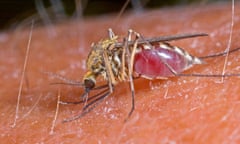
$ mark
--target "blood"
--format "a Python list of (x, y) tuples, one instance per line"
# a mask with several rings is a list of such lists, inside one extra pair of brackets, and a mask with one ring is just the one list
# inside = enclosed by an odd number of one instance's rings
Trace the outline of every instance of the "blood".
[(189, 59), (185, 55), (177, 53), (176, 50), (170, 48), (168, 49), (164, 48), (159, 45), (152, 45), (152, 49), (143, 49), (135, 55), (134, 67), (134, 71), (138, 74), (147, 78), (153, 79), (156, 78), (164, 78), (175, 75), (172, 72), (169, 67), (177, 73), (180, 73), (185, 70), (189, 68), (194, 64), (193, 60)]

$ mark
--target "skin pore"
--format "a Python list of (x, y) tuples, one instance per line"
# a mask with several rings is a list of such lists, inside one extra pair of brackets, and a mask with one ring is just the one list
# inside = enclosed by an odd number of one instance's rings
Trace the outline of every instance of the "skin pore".
[[(113, 19), (117, 16), (110, 16), (88, 19), (80, 21), (69, 21), (54, 26), (40, 27), (35, 26), (32, 32), (29, 55), (20, 101), (18, 118), (15, 127), (13, 126), (20, 81), (28, 42), (31, 23), (26, 24), (27, 29), (23, 29), (12, 32), (0, 33), (1, 56), (0, 61), (1, 68), (0, 87), (0, 122), (1, 142), (6, 143), (111, 143), (218, 143), (237, 143), (239, 139), (240, 98), (239, 93), (240, 77), (225, 78), (222, 83), (220, 78), (186, 77), (174, 77), (164, 80), (156, 80), (150, 81), (142, 78), (135, 80), (135, 110), (128, 121), (124, 122), (131, 107), (131, 94), (128, 83), (120, 83), (115, 87), (114, 92), (91, 112), (82, 118), (68, 123), (61, 123), (64, 119), (73, 117), (80, 112), (82, 105), (59, 105), (58, 115), (54, 121), (59, 94), (62, 101), (78, 101), (83, 91), (82, 87), (62, 85), (50, 85), (60, 80), (43, 73), (48, 72), (59, 74), (69, 79), (81, 81), (85, 71), (85, 61), (90, 50), (91, 43), (108, 37), (107, 30), (110, 26), (119, 37), (126, 37), (129, 27), (146, 37), (153, 37), (186, 33), (209, 33), (208, 37), (186, 39), (171, 42), (171, 44), (181, 47), (197, 57), (221, 52), (226, 49), (231, 25), (231, 4), (223, 3), (219, 4), (179, 7), (161, 9), (134, 14), (130, 13), (122, 16), (116, 23)], [(195, 66), (184, 73), (221, 74), (224, 63), (224, 56), (207, 60), (206, 64)], [(231, 49), (239, 47), (240, 10), (235, 9), (235, 18), (232, 38)], [(229, 55), (226, 73), (240, 73), (239, 66), (240, 52), (236, 52)], [(234, 7), (239, 7), (238, 2)]]

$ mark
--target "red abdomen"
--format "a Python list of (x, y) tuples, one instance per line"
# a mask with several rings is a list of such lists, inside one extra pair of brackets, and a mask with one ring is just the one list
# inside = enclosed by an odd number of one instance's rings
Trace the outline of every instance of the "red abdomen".
[(180, 48), (170, 46), (172, 45), (167, 44), (163, 44), (155, 45), (151, 46), (154, 48), (148, 49), (143, 49), (139, 52), (135, 54), (134, 69), (135, 72), (143, 76), (151, 79), (154, 78), (160, 78), (172, 76), (174, 75), (171, 71), (169, 67), (177, 73), (179, 73), (191, 67), (192, 65), (197, 64), (201, 64), (203, 63), (199, 58), (192, 56), (182, 49)]

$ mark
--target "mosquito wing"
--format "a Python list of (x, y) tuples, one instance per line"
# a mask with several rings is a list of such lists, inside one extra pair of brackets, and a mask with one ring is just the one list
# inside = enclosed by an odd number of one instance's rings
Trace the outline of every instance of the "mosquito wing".
[[(182, 34), (170, 36), (165, 36), (150, 38), (141, 38), (138, 42), (138, 44), (153, 43), (159, 42), (163, 42), (177, 40), (191, 38), (197, 37), (208, 36), (208, 34), (204, 33), (197, 33), (195, 34)], [(123, 43), (117, 43), (116, 42), (115, 47), (123, 47)], [(134, 43), (135, 42), (132, 41), (128, 42), (128, 45), (133, 45)]]

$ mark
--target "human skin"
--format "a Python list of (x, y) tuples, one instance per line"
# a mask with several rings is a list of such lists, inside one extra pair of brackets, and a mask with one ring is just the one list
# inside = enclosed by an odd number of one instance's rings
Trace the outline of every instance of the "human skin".
[[(110, 26), (116, 34), (122, 37), (126, 36), (127, 30), (131, 28), (146, 37), (152, 37), (188, 33), (208, 33), (209, 37), (203, 37), (174, 41), (170, 44), (181, 47), (197, 57), (221, 52), (226, 49), (231, 25), (231, 4), (218, 4), (168, 8), (134, 14), (123, 15), (116, 23), (115, 16), (110, 16), (67, 22), (49, 27), (35, 27), (33, 31), (28, 62), (22, 89), (19, 110), (19, 116), (13, 128), (19, 88), (31, 24), (26, 25), (27, 29), (2, 33), (0, 37), (1, 42), (0, 75), (0, 104), (0, 137), (1, 143), (238, 143), (240, 139), (240, 101), (239, 77), (226, 78), (221, 82), (222, 78), (186, 77), (172, 77), (165, 80), (149, 80), (142, 78), (135, 80), (135, 109), (131, 117), (125, 123), (124, 121), (131, 107), (131, 93), (127, 82), (120, 83), (115, 86), (114, 92), (92, 111), (80, 119), (65, 123), (61, 123), (64, 119), (73, 117), (80, 113), (82, 105), (61, 105), (53, 128), (53, 123), (59, 94), (62, 101), (78, 101), (83, 91), (81, 87), (62, 85), (50, 85), (60, 80), (43, 72), (49, 72), (61, 75), (66, 78), (81, 82), (83, 76), (86, 71), (85, 61), (90, 50), (91, 43), (108, 37), (107, 30)], [(206, 60), (207, 64), (195, 66), (183, 73), (216, 74), (222, 74), (225, 56)], [(240, 58), (239, 51), (229, 55), (226, 73), (240, 73), (239, 64)], [(232, 38), (231, 49), (239, 47), (240, 10), (236, 8), (234, 26)], [(240, 7), (237, 3), (235, 7)]]

